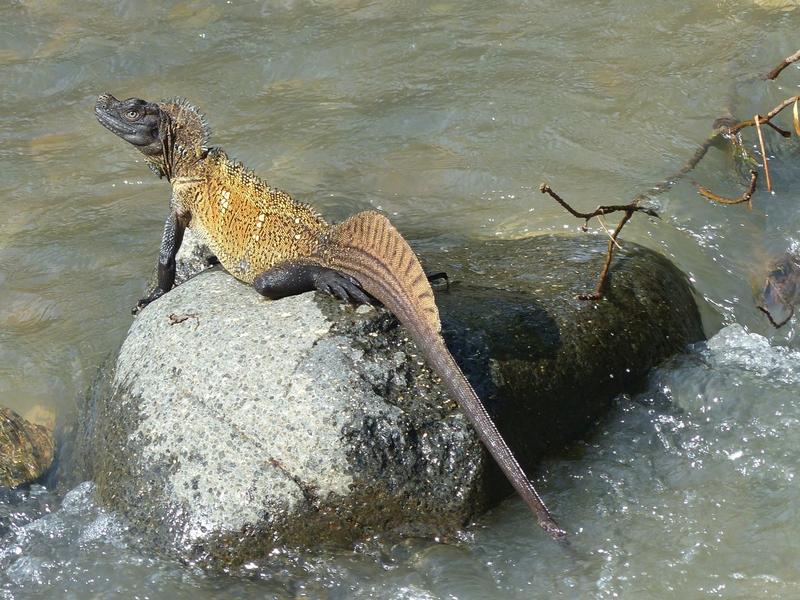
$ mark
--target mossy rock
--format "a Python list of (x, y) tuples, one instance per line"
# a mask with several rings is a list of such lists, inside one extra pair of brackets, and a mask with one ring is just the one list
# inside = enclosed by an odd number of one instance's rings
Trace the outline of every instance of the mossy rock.
[(10, 409), (3, 407), (0, 411), (0, 487), (15, 488), (35, 481), (41, 478), (50, 467), (54, 457), (54, 443), (51, 431), (41, 425), (31, 423)]

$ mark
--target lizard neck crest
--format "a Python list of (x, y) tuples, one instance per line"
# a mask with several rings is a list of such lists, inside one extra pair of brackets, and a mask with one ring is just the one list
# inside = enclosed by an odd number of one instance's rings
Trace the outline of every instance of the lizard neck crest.
[(197, 162), (205, 158), (208, 153), (208, 140), (211, 133), (205, 117), (196, 107), (183, 98), (175, 98), (157, 103), (162, 112), (161, 137), (163, 148), (163, 152), (149, 160), (149, 167), (160, 176), (165, 176), (170, 180), (179, 175), (184, 174)]

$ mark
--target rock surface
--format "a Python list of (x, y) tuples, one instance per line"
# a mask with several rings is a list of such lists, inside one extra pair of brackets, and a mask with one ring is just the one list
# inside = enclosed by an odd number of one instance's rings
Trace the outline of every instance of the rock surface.
[[(306, 546), (328, 542), (343, 543), (389, 529), (422, 534), (453, 532), (510, 491), (455, 404), (446, 397), (403, 330), (387, 312), (366, 307), (354, 309), (313, 293), (270, 303), (217, 269), (188, 281), (142, 311), (133, 324), (112, 369), (94, 387), (81, 415), (71, 458), (65, 462), (72, 477), (92, 476), (103, 502), (122, 512), (149, 541), (185, 559), (220, 566), (240, 563), (283, 544)], [(457, 284), (437, 295), (447, 342), (529, 474), (544, 453), (557, 451), (583, 434), (604, 411), (612, 397), (639, 384), (649, 368), (702, 336), (700, 319), (685, 277), (663, 257), (629, 243), (614, 264), (609, 295), (599, 302), (577, 301), (574, 296), (592, 286), (604, 257), (604, 239), (544, 236), (516, 241), (491, 241), (425, 256), (429, 271), (445, 270)]]
[(37, 480), (50, 468), (54, 457), (54, 443), (51, 431), (41, 425), (31, 423), (8, 408), (2, 407), (0, 411), (0, 487), (14, 488)]

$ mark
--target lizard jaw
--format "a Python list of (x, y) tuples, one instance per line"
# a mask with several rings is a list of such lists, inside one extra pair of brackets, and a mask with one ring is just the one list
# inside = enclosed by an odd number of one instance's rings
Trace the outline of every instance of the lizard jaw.
[(98, 96), (95, 106), (94, 112), (98, 120), (104, 127), (117, 135), (123, 136), (126, 135), (134, 135), (135, 129), (131, 126), (125, 124), (109, 112), (109, 105), (120, 102), (110, 94), (106, 93)]

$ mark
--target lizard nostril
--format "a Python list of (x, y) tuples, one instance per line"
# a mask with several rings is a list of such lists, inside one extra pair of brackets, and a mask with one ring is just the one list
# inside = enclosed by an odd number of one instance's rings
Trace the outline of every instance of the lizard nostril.
[(112, 101), (116, 102), (117, 101), (115, 97), (109, 93), (104, 93), (99, 95), (97, 99), (95, 104), (96, 108), (107, 108)]

